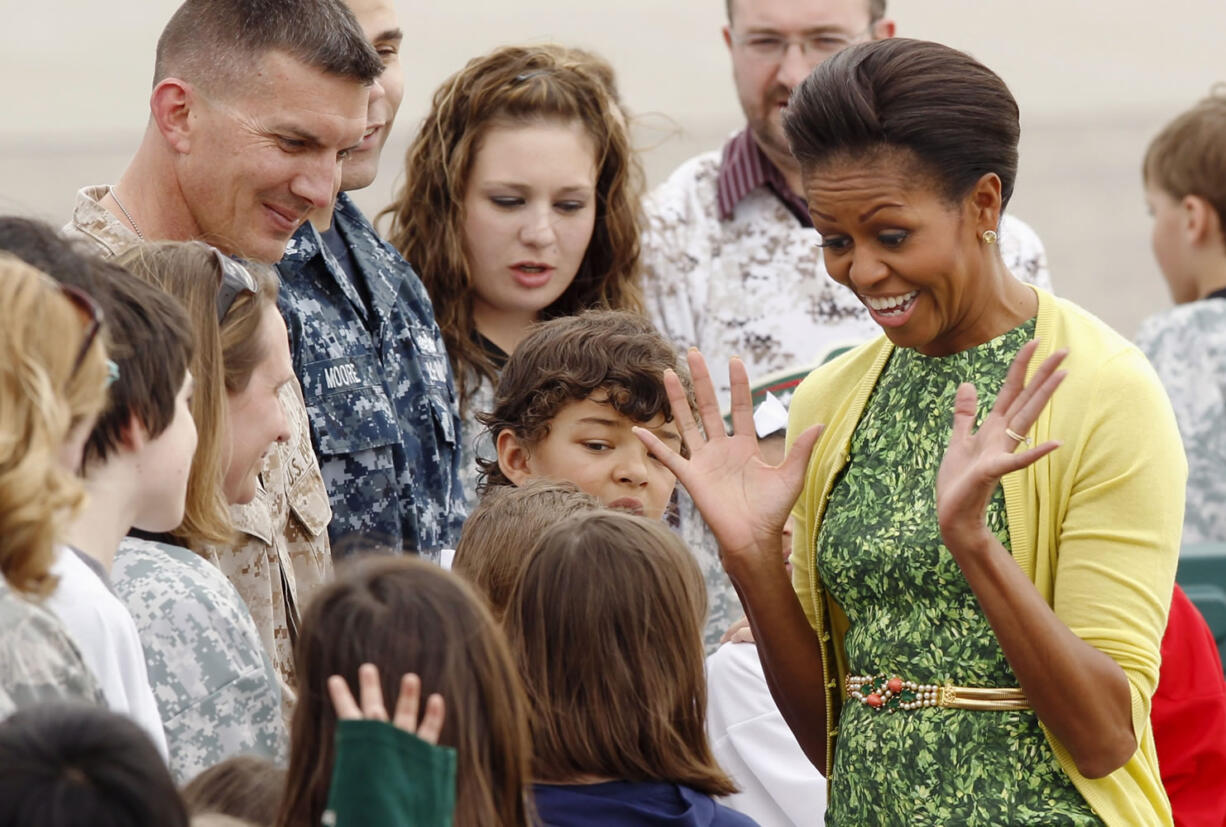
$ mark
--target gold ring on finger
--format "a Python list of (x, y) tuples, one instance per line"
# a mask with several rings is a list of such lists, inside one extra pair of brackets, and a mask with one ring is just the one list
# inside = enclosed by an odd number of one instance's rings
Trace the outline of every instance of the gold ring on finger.
[(1005, 431), (1006, 435), (1013, 439), (1018, 443), (1023, 443), (1029, 447), (1032, 443), (1031, 437), (1019, 434), (1006, 426)]

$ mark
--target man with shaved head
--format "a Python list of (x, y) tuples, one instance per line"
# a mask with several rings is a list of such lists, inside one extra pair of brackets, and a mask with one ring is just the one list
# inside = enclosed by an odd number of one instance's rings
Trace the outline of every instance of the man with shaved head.
[[(287, 243), (312, 211), (329, 209), (341, 180), (342, 160), (362, 142), (371, 87), (384, 65), (345, 4), (339, 0), (186, 0), (166, 26), (158, 42), (148, 125), (134, 157), (116, 185), (81, 189), (67, 233), (90, 240), (104, 253), (113, 256), (142, 241), (199, 239), (233, 256), (271, 263), (281, 260)], [(280, 393), (293, 436), (266, 456), (255, 500), (231, 510), (240, 535), (231, 547), (194, 549), (218, 563), (246, 600), (273, 661), (285, 682), (287, 700), (292, 698), (292, 650), (300, 608), (332, 569), (326, 530), (330, 517), (328, 497), (311, 443), (306, 410), (298, 383), (290, 382)]]

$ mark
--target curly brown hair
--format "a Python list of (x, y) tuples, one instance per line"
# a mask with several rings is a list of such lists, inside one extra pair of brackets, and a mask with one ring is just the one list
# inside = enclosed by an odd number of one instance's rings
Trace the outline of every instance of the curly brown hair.
[(469, 396), (483, 378), (496, 381), (497, 368), (474, 338), (473, 297), (463, 235), (465, 189), (483, 137), (492, 126), (553, 120), (581, 123), (598, 150), (595, 227), (580, 268), (566, 292), (540, 314), (543, 321), (597, 307), (643, 312), (643, 304), (638, 282), (644, 174), (631, 147), (609, 64), (589, 53), (555, 46), (501, 48), (471, 61), (436, 91), (431, 109), (406, 155), (405, 182), (392, 204), (379, 216), (392, 215), (388, 238), (418, 272), (431, 297), (459, 389), (462, 415)]
[[(509, 429), (522, 444), (535, 445), (547, 436), (551, 422), (565, 405), (602, 393), (613, 410), (636, 422), (647, 422), (661, 414), (671, 422), (672, 412), (663, 381), (665, 370), (675, 370), (685, 388), (693, 411), (694, 402), (688, 369), (673, 346), (643, 316), (623, 311), (593, 310), (537, 324), (519, 345), (503, 369), (495, 391), (492, 411), (477, 415), (496, 444), (500, 432)], [(481, 478), (477, 490), (482, 493), (492, 486), (513, 484), (501, 470), (497, 459), (477, 459)]]

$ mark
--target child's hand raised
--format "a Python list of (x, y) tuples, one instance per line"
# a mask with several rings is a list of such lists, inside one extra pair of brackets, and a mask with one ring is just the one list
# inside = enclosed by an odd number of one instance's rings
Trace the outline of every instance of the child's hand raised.
[[(437, 745), (445, 719), (445, 705), (442, 696), (436, 693), (428, 698), (425, 711), (419, 725), (418, 714), (422, 683), (416, 674), (409, 673), (402, 676), (399, 694), (392, 723), (398, 728), (432, 745)], [(359, 686), (360, 704), (354, 699), (344, 678), (338, 675), (329, 676), (327, 686), (338, 720), (357, 720), (364, 719), (388, 722), (388, 715), (383, 697), (378, 668), (368, 662), (359, 667)]]
[(768, 465), (761, 457), (754, 428), (752, 402), (746, 370), (740, 359), (732, 359), (729, 365), (733, 435), (726, 434), (706, 362), (696, 349), (687, 355), (698, 410), (706, 437), (695, 422), (682, 385), (675, 373), (667, 372), (664, 379), (673, 414), (691, 454), (688, 460), (670, 449), (644, 428), (635, 428), (635, 433), (685, 487), (718, 540), (725, 568), (761, 562), (779, 567), (780, 536), (788, 516), (802, 488), (807, 464), (823, 426), (813, 426), (799, 436), (779, 467)]

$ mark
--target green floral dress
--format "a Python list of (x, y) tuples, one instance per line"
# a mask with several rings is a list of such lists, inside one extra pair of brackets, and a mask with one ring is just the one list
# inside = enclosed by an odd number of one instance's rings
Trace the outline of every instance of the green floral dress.
[[(851, 675), (896, 675), (916, 682), (981, 687), (1017, 687), (1015, 677), (967, 581), (941, 541), (935, 507), (935, 480), (951, 432), (954, 397), (959, 383), (972, 380), (978, 389), (980, 421), (992, 407), (1013, 356), (1034, 334), (1034, 319), (982, 345), (948, 357), (930, 358), (908, 349), (895, 349), (852, 436), (850, 461), (833, 488), (817, 540), (820, 578), (851, 621), (844, 643)], [(1088, 825), (1101, 823), (1058, 763), (1031, 711), (962, 710), (933, 707), (898, 712), (879, 711), (849, 698), (839, 721), (826, 823), (846, 825)], [(987, 507), (987, 525), (1007, 549), (1010, 543), (1003, 492), (998, 488)]]

